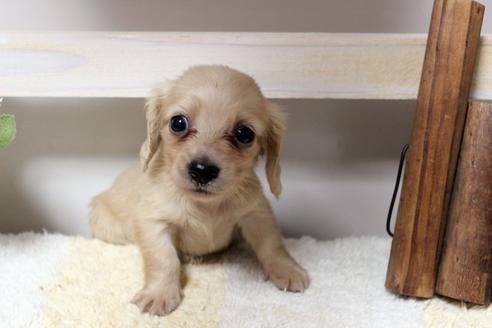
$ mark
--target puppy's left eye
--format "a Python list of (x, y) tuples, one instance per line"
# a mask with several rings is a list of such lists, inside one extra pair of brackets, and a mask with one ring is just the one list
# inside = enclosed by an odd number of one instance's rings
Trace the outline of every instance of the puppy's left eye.
[(248, 127), (244, 125), (240, 125), (235, 128), (234, 132), (234, 136), (240, 146), (247, 146), (251, 145), (254, 140), (255, 136), (255, 134), (253, 130)]

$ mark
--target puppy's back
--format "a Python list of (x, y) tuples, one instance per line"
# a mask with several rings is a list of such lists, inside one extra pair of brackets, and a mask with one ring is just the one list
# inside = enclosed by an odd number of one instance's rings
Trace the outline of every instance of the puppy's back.
[(142, 173), (139, 166), (135, 166), (121, 173), (109, 189), (94, 197), (91, 202), (90, 221), (91, 230), (94, 237), (98, 238), (105, 241), (117, 244), (125, 244), (133, 241), (133, 235), (130, 222), (132, 214), (138, 202), (140, 186), (142, 183)]

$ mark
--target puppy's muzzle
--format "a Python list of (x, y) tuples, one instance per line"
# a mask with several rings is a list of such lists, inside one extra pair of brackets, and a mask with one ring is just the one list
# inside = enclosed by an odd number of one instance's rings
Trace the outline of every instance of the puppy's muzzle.
[(188, 166), (188, 173), (192, 181), (198, 185), (196, 186), (205, 186), (209, 184), (218, 177), (220, 172), (220, 168), (214, 164), (204, 160), (205, 161), (192, 161)]

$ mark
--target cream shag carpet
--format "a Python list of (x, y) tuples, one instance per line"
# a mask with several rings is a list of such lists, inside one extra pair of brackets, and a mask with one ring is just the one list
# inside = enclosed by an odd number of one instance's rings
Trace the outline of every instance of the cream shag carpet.
[(187, 279), (182, 303), (178, 309), (167, 317), (154, 317), (141, 314), (129, 301), (142, 285), (141, 260), (137, 249), (132, 246), (115, 246), (95, 240), (51, 234), (24, 233), (17, 235), (0, 235), (0, 327), (234, 327), (372, 327), (492, 327), (492, 309), (481, 307), (472, 307), (438, 298), (428, 301), (417, 301), (394, 296), (383, 289), (390, 243), (389, 239), (372, 237), (348, 238), (322, 242), (307, 238), (286, 241), (289, 250), (310, 273), (312, 285), (304, 294), (285, 293), (264, 281), (258, 264), (247, 249), (236, 247), (223, 254), (185, 265)]

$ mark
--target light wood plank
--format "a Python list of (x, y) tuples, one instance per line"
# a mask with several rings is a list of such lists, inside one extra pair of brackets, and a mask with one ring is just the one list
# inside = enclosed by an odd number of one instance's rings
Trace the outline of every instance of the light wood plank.
[[(163, 78), (174, 78), (189, 66), (197, 64), (225, 64), (248, 73), (255, 77), (268, 97), (277, 98), (389, 99), (416, 99), (426, 40), (426, 35), (380, 34), (274, 33), (182, 33), (130, 32), (62, 32), (24, 33), (0, 33), (0, 96), (13, 97), (145, 97), (150, 87)], [(492, 99), (492, 38), (484, 38), (472, 96), (482, 99)]]

